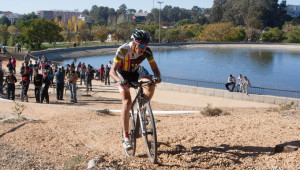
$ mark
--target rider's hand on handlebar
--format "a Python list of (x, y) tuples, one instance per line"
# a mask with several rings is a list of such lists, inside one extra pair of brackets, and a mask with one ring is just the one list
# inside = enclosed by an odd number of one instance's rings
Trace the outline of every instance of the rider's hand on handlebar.
[(120, 80), (119, 83), (121, 86), (128, 84), (128, 81), (126, 80)]
[(159, 84), (161, 82), (161, 78), (159, 77), (154, 77), (154, 84)]

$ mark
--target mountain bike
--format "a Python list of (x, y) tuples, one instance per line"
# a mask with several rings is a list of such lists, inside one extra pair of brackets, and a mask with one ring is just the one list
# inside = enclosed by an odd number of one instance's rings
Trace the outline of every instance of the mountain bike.
[[(150, 99), (145, 96), (142, 86), (143, 84), (154, 85), (153, 81), (145, 81), (143, 82), (138, 82), (130, 83), (130, 86), (136, 89), (137, 89), (137, 94), (132, 104), (130, 112), (129, 129), (129, 136), (131, 141), (132, 147), (132, 148), (127, 150), (125, 149), (124, 148), (126, 156), (130, 157), (135, 155), (136, 147), (136, 138), (143, 136), (146, 144), (147, 153), (149, 158), (152, 163), (156, 163), (157, 159), (157, 139), (156, 128), (153, 114), (150, 103)], [(124, 141), (123, 130), (122, 132), (122, 142)]]

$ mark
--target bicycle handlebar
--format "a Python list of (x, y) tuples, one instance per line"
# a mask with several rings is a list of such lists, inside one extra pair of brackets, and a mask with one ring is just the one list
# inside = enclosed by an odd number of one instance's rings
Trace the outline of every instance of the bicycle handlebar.
[(130, 83), (130, 87), (137, 88), (143, 85), (144, 84), (154, 85), (154, 81), (150, 80), (152, 81), (146, 81), (132, 82)]

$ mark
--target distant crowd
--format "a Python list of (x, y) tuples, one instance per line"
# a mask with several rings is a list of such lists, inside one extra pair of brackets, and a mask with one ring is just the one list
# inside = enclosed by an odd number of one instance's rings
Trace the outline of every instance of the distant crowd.
[[(77, 88), (78, 90), (77, 81), (81, 85), (85, 85), (87, 91), (92, 91), (92, 82), (94, 79), (99, 80), (106, 85), (110, 85), (110, 78), (109, 74), (112, 64), (111, 60), (110, 62), (104, 66), (104, 64), (101, 64), (100, 69), (96, 69), (89, 64), (86, 66), (85, 62), (80, 62), (75, 65), (75, 62), (73, 62), (64, 66), (59, 66), (56, 64), (50, 64), (51, 62), (45, 56), (39, 57), (35, 61), (31, 59), (30, 51), (24, 57), (24, 62), (22, 62), (22, 66), (20, 68), (20, 75), (21, 79), (20, 84), (21, 86), (20, 99), (25, 102), (28, 102), (28, 90), (31, 82), (34, 86), (34, 93), (36, 102), (41, 103), (45, 102), (49, 104), (49, 88), (52, 87), (56, 89), (56, 100), (64, 100), (64, 89), (69, 89), (71, 96), (70, 102), (77, 103)], [(0, 69), (0, 94), (4, 94), (5, 89), (7, 99), (15, 100), (15, 87), (17, 82), (16, 73), (17, 75), (16, 68), (17, 61), (12, 55), (8, 60), (7, 68), (9, 73), (5, 78), (2, 68), (2, 63)], [(149, 76), (149, 72), (142, 66), (139, 71), (141, 77), (148, 74)], [(2, 86), (5, 85), (5, 88)]]

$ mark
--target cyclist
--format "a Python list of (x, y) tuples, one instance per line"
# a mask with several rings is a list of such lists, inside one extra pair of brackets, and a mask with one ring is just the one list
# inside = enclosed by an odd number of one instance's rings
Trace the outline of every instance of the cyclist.
[[(121, 95), (122, 103), (122, 108), (121, 117), (124, 136), (124, 140), (123, 145), (126, 150), (132, 148), (128, 133), (129, 121), (129, 112), (131, 108), (131, 102), (130, 87), (129, 82), (137, 82), (139, 77), (138, 68), (139, 68), (139, 64), (143, 62), (143, 60), (147, 58), (148, 61), (154, 74), (154, 83), (160, 83), (161, 79), (160, 78), (160, 72), (156, 63), (154, 60), (153, 55), (151, 50), (148, 46), (150, 39), (148, 33), (143, 30), (135, 29), (132, 34), (133, 41), (125, 44), (118, 48), (113, 64), (110, 71), (110, 75), (115, 81), (119, 83), (119, 90)], [(144, 86), (144, 91), (147, 97), (151, 99), (154, 93), (154, 86)], [(151, 77), (147, 76), (142, 78), (141, 77), (141, 81), (150, 81)]]

